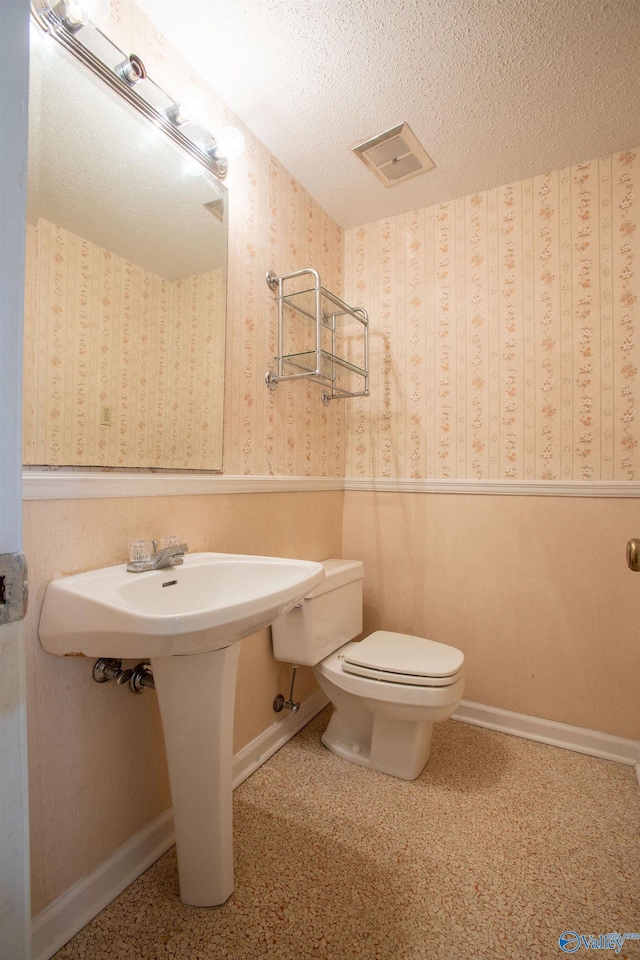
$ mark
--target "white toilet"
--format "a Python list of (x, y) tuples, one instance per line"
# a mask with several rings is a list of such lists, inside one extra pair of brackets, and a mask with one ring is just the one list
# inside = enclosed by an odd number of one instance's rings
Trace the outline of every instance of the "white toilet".
[(271, 626), (275, 659), (298, 665), (312, 665), (318, 684), (334, 705), (333, 714), (321, 742), (334, 753), (349, 761), (407, 780), (418, 777), (429, 758), (433, 723), (448, 719), (459, 705), (464, 687), (464, 655), (455, 648), (422, 638), (385, 631), (377, 631), (360, 642), (349, 642), (362, 631), (362, 595), (363, 565), (360, 561), (328, 560), (323, 562), (326, 578), (298, 605), (278, 618)]

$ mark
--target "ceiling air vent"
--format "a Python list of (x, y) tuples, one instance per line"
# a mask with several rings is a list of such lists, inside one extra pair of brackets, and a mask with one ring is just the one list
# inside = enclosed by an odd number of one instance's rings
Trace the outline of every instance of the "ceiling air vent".
[(387, 188), (416, 175), (433, 169), (435, 165), (412, 131), (407, 123), (403, 123), (355, 147), (353, 151)]

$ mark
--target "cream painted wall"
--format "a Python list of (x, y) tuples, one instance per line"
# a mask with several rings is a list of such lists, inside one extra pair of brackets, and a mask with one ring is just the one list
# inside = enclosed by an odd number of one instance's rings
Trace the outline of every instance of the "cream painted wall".
[(625, 542), (640, 529), (637, 499), (346, 492), (344, 514), (344, 552), (347, 557), (362, 559), (365, 567), (365, 631), (384, 629), (414, 634), (456, 646), (464, 652), (466, 664), (466, 700), (640, 740), (640, 701), (637, 694), (640, 658), (637, 624), (640, 579), (625, 567)]
[[(38, 642), (37, 626), (46, 584), (54, 577), (124, 561), (128, 536), (139, 534), (148, 537), (177, 532), (193, 549), (321, 559), (341, 554), (342, 493), (259, 494), (96, 500), (33, 501), (25, 504), (25, 550), (30, 562), (30, 609), (26, 623), (33, 908), (35, 914), (170, 805), (162, 732), (154, 693), (136, 696), (114, 684), (98, 685), (91, 678), (93, 661), (83, 658), (58, 658), (45, 653)], [(267, 630), (242, 642), (236, 702), (234, 748), (235, 752), (279, 719), (271, 707), (276, 693), (288, 693), (288, 666), (274, 662), (270, 652), (270, 634)], [(297, 683), (296, 696), (302, 698), (316, 688), (309, 671), (304, 670)]]

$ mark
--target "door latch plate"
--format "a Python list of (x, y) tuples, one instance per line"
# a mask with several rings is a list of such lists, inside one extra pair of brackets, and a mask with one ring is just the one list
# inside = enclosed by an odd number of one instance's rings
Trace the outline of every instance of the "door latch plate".
[(0, 555), (0, 625), (6, 623), (23, 619), (26, 615), (28, 600), (27, 562), (23, 554), (9, 553)]

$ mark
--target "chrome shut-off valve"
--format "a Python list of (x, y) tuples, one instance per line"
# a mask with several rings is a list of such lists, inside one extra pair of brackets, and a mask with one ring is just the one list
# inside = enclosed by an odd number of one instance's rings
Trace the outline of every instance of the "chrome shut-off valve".
[(132, 674), (132, 669), (122, 669), (122, 662), (120, 659), (108, 658), (101, 658), (95, 662), (93, 669), (93, 678), (96, 682), (103, 683), (115, 680), (117, 685), (122, 685), (130, 681)]

